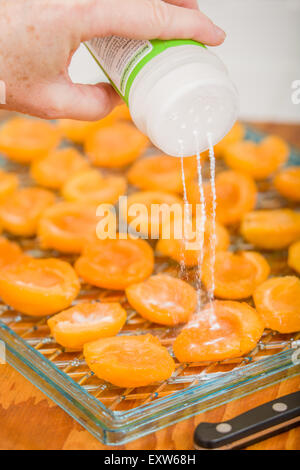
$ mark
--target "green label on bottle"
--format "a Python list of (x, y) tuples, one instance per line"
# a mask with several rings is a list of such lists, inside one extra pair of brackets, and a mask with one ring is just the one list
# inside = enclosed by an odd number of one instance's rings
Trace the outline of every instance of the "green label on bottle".
[(111, 83), (115, 89), (125, 101), (128, 104), (130, 89), (134, 80), (142, 68), (152, 59), (167, 49), (172, 47), (190, 44), (205, 47), (204, 45), (192, 40), (149, 40), (135, 40), (114, 36), (102, 38), (95, 38), (88, 42), (86, 46)]

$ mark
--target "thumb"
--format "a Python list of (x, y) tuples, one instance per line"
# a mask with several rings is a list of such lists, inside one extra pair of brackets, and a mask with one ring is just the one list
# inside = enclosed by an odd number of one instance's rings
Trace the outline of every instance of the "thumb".
[(91, 85), (73, 84), (71, 81), (65, 80), (58, 83), (49, 84), (43, 94), (45, 98), (44, 102), (47, 107), (47, 118), (54, 119), (65, 118), (79, 120), (92, 121), (101, 119), (110, 113), (116, 105), (121, 104), (122, 100), (110, 84), (106, 83), (100, 83), (96, 85)]

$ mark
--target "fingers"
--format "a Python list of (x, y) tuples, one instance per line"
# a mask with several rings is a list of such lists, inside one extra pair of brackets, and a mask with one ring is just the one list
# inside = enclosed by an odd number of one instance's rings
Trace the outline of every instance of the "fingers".
[[(138, 39), (152, 39), (156, 38), (165, 39), (184, 38), (193, 39), (204, 43), (208, 45), (217, 45), (222, 43), (225, 37), (225, 33), (219, 28), (205, 15), (197, 9), (186, 8), (168, 3), (161, 0), (125, 0), (103, 0), (101, 1), (92, 1), (86, 10), (83, 19), (82, 14), (78, 23), (78, 28), (80, 28), (82, 40), (86, 40), (98, 36), (116, 35)], [(185, 0), (175, 0), (171, 3), (193, 4), (193, 2)]]
[(121, 103), (121, 99), (112, 86), (106, 83), (101, 83), (97, 85), (82, 85), (74, 84), (66, 80), (60, 83), (49, 84), (43, 93), (45, 98), (45, 102), (47, 106), (47, 119), (53, 119), (64, 118), (91, 121), (101, 119), (111, 112), (115, 106)]
[(189, 8), (198, 10), (198, 4), (197, 0), (163, 0), (167, 3), (168, 3), (181, 7)]

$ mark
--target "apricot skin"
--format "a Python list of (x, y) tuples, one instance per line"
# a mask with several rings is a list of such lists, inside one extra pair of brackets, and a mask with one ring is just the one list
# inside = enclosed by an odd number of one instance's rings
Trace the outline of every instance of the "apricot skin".
[[(163, 188), (165, 191), (178, 193), (182, 193), (183, 189), (181, 167), (181, 163), (179, 159), (166, 155), (156, 155), (137, 160), (133, 165), (132, 165), (127, 174), (129, 182), (142, 190), (159, 191)], [(184, 168), (185, 180), (188, 182), (197, 175), (197, 168), (193, 161), (189, 158), (185, 158), (183, 162)]]
[(84, 281), (96, 286), (103, 288), (115, 290), (123, 290), (132, 284), (143, 281), (152, 274), (154, 266), (154, 256), (153, 251), (149, 244), (144, 240), (139, 239), (137, 240), (108, 240), (98, 240), (85, 246), (82, 256), (75, 262), (75, 269), (78, 274)]
[(294, 243), (289, 247), (288, 256), (288, 263), (289, 267), (293, 269), (298, 273), (300, 274), (300, 241)]
[(14, 192), (11, 197), (5, 200), (0, 206), (0, 220), (4, 229), (8, 232), (16, 236), (20, 236), (29, 237), (35, 235), (37, 230), (39, 220), (44, 210), (55, 203), (55, 195), (48, 190), (34, 187), (29, 187), (27, 188), (22, 188)]
[(97, 206), (102, 203), (107, 204), (116, 204), (120, 196), (125, 195), (127, 188), (127, 181), (122, 175), (103, 176), (97, 169), (90, 169), (90, 170), (82, 172), (68, 179), (62, 187), (61, 193), (65, 200), (72, 202), (82, 202), (88, 204), (93, 204)]
[(218, 158), (223, 157), (227, 147), (231, 144), (237, 142), (242, 141), (244, 137), (245, 133), (245, 129), (243, 125), (239, 122), (236, 122), (232, 128), (228, 133), (220, 142), (216, 144), (214, 148), (214, 152), (217, 159)]
[(146, 149), (148, 145), (148, 139), (140, 131), (130, 124), (123, 122), (121, 123), (117, 123), (111, 127), (106, 127), (99, 129), (91, 134), (85, 142), (85, 151), (89, 158), (94, 165), (107, 168), (120, 168), (128, 165), (138, 158)]
[(243, 171), (251, 176), (255, 179), (259, 180), (267, 178), (275, 172), (287, 161), (289, 153), (289, 149), (286, 143), (280, 138), (276, 136), (268, 136), (261, 142), (257, 144), (252, 141), (242, 141), (229, 145), (225, 152), (225, 161), (230, 168), (239, 171)]
[(245, 215), (242, 221), (240, 229), (242, 236), (250, 243), (259, 248), (267, 250), (278, 250), (286, 248), (293, 242), (300, 238), (300, 214), (289, 209), (280, 209), (276, 210), (260, 210), (251, 212)]
[(111, 113), (104, 118), (98, 121), (93, 122), (89, 121), (80, 121), (68, 119), (60, 119), (57, 123), (58, 127), (64, 136), (68, 139), (76, 143), (83, 144), (90, 134), (103, 127), (109, 126), (113, 126), (115, 122), (119, 120), (123, 120), (130, 121), (131, 119), (130, 113), (128, 107), (125, 105), (121, 105), (116, 107)]
[(283, 277), (280, 277), (268, 279), (257, 288), (253, 296), (256, 308), (258, 312), (262, 317), (266, 327), (281, 333), (292, 333), (300, 330), (300, 279), (295, 276), (287, 276)]
[(51, 152), (45, 157), (33, 162), (30, 169), (30, 173), (33, 179), (40, 185), (44, 187), (56, 190), (61, 188), (65, 181), (73, 175), (86, 170), (89, 168), (89, 164), (77, 150), (70, 147), (61, 149)]
[(16, 173), (9, 173), (2, 170), (0, 170), (0, 202), (4, 201), (4, 200), (9, 196), (18, 188), (19, 184), (19, 179)]
[(25, 256), (18, 244), (10, 241), (8, 240), (4, 237), (0, 237), (0, 269), (6, 268), (6, 267), (19, 261)]
[(50, 151), (57, 147), (61, 138), (59, 131), (51, 124), (45, 121), (25, 118), (21, 117), (16, 117), (7, 121), (0, 129), (0, 151), (4, 153), (12, 160), (21, 163), (29, 163), (46, 155)]
[(11, 306), (16, 310), (31, 316), (45, 316), (55, 313), (68, 307), (77, 296), (80, 288), (80, 284), (75, 272), (69, 264), (63, 261), (56, 259), (40, 259), (26, 258), (0, 271), (0, 294), (4, 302)]
[(274, 178), (274, 185), (278, 192), (284, 197), (289, 200), (296, 202), (300, 202), (300, 166), (294, 167), (289, 167), (280, 171)]

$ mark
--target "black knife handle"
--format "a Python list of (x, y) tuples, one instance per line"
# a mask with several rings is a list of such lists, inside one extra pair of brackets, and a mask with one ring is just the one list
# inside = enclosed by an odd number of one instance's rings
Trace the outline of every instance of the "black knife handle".
[(200, 450), (209, 449), (240, 449), (286, 431), (300, 425), (300, 391), (299, 391), (267, 403), (260, 406), (240, 415), (229, 421), (221, 423), (201, 423), (197, 426), (194, 437), (195, 448)]

